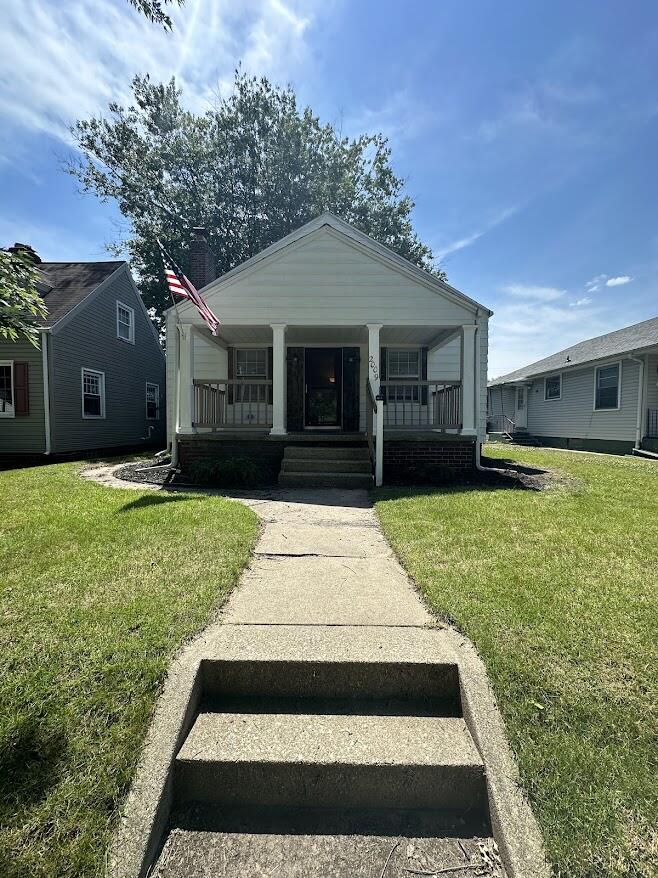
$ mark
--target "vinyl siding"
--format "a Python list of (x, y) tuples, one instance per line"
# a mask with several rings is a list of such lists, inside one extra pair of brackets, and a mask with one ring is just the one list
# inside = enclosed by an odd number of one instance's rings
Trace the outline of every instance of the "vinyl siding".
[(461, 337), (458, 336), (451, 341), (436, 350), (429, 352), (428, 357), (428, 380), (436, 380), (459, 381), (461, 374)]
[[(474, 321), (474, 310), (439, 294), (363, 251), (331, 230), (323, 229), (264, 262), (260, 267), (247, 270), (219, 288), (209, 288), (203, 293), (209, 304), (224, 322), (283, 322), (291, 325), (311, 320), (322, 327), (349, 322), (364, 324), (370, 322), (447, 326)], [(192, 305), (184, 305), (180, 310), (186, 320), (201, 322)]]
[(646, 398), (647, 408), (658, 409), (658, 353), (648, 355), (647, 366), (647, 381)]
[[(55, 327), (52, 338), (52, 436), (53, 452), (69, 452), (140, 444), (148, 434), (147, 428), (151, 423), (155, 428), (152, 433), (153, 440), (165, 444), (165, 366), (164, 357), (130, 279), (128, 268), (123, 267), (60, 327)], [(105, 419), (82, 418), (81, 373), (82, 367), (105, 372)], [(116, 304), (118, 300), (135, 309), (135, 344), (130, 344), (116, 337)], [(158, 383), (160, 391), (160, 419), (156, 422), (147, 422), (145, 406), (145, 382)]]
[(27, 341), (20, 340), (15, 342), (2, 339), (0, 343), (0, 360), (10, 360), (28, 363), (29, 407), (29, 415), (17, 416), (11, 418), (0, 417), (0, 454), (39, 454), (45, 452), (45, 439), (42, 352)]
[(621, 397), (619, 410), (594, 411), (594, 384), (595, 366), (562, 372), (562, 389), (561, 400), (544, 400), (544, 380), (543, 376), (532, 381), (528, 396), (528, 432), (539, 437), (543, 436), (586, 439), (628, 441), (635, 441), (639, 364), (627, 359), (621, 362)]
[(493, 416), (501, 415), (505, 415), (511, 419), (514, 419), (515, 407), (515, 391), (513, 387), (509, 386), (496, 386), (489, 389), (489, 402), (488, 413)]

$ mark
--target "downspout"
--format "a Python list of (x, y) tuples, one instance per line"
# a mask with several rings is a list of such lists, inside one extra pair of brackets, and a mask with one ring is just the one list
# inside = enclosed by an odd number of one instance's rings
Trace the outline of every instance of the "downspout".
[(42, 371), (44, 411), (45, 455), (51, 455), (51, 434), (50, 411), (49, 372), (48, 341), (50, 329), (41, 329)]
[(475, 336), (475, 368), (476, 390), (475, 398), (476, 412), (475, 420), (477, 432), (475, 446), (475, 464), (476, 470), (481, 471), (485, 468), (481, 464), (480, 460), (481, 456), (481, 443), (480, 439), (481, 427), (481, 419), (482, 415), (481, 408), (481, 341), (480, 335), (481, 331), (480, 314), (479, 309), (476, 313), (476, 318), (477, 328)]
[(628, 354), (628, 359), (639, 364), (639, 377), (637, 405), (636, 424), (636, 433), (634, 450), (641, 450), (643, 427), (644, 403), (644, 378), (645, 360)]

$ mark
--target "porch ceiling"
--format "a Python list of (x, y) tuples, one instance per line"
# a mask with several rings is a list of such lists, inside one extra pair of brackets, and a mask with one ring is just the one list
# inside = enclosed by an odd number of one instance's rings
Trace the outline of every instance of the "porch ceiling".
[[(366, 326), (297, 326), (291, 325), (286, 328), (286, 344), (329, 344), (334, 345), (368, 343), (368, 332)], [(385, 325), (380, 332), (380, 343), (385, 346), (394, 344), (427, 345), (440, 344), (455, 332), (455, 327), (426, 326), (395, 326)], [(219, 338), (229, 345), (242, 344), (272, 344), (272, 328), (268, 325), (223, 325), (219, 328)]]

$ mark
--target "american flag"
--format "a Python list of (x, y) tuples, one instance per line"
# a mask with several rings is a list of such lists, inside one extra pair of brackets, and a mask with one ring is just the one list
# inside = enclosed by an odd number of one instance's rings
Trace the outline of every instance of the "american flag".
[(193, 285), (163, 247), (162, 243), (157, 241), (161, 253), (165, 270), (165, 276), (171, 295), (189, 299), (194, 303), (201, 316), (214, 334), (220, 324), (219, 320)]

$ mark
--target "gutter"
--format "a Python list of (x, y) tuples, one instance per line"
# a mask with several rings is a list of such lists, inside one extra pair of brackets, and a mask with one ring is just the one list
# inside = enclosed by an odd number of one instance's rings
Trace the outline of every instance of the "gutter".
[(43, 395), (44, 407), (45, 455), (51, 455), (51, 433), (50, 410), (49, 368), (49, 358), (48, 353), (50, 329), (40, 329), (41, 340), (42, 362)]
[(636, 430), (634, 450), (641, 450), (643, 426), (644, 402), (644, 386), (645, 364), (645, 360), (629, 354), (627, 359), (639, 363), (639, 375), (637, 407), (636, 422)]

